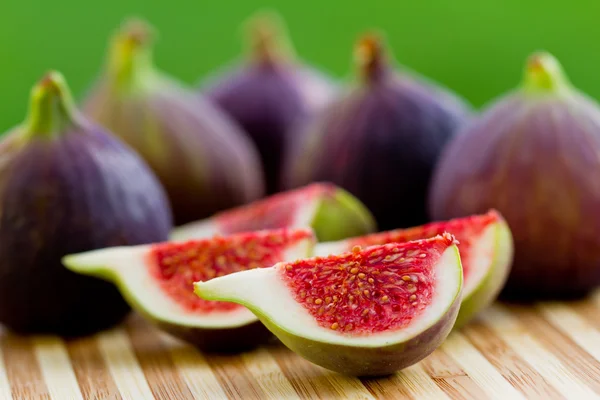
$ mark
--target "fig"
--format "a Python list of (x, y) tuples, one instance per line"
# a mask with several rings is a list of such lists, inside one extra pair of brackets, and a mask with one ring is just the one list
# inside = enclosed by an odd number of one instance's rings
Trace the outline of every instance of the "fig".
[(152, 58), (153, 29), (145, 22), (137, 19), (127, 21), (120, 31), (115, 34), (110, 45), (106, 70), (86, 99), (83, 110), (89, 117), (108, 128), (141, 154), (157, 175), (165, 188), (172, 206), (176, 224), (181, 224), (210, 216), (217, 211), (247, 203), (263, 196), (264, 188), (259, 156), (253, 144), (233, 121), (216, 107), (159, 70), (153, 65)]
[(511, 267), (513, 255), (513, 244), (510, 230), (506, 222), (496, 210), (491, 210), (484, 214), (476, 215), (444, 221), (434, 222), (418, 227), (381, 232), (335, 242), (319, 243), (315, 249), (314, 256), (323, 256), (351, 251), (354, 246), (370, 246), (398, 242), (404, 242), (432, 237), (448, 232), (455, 236), (460, 254), (463, 271), (463, 290), (460, 310), (455, 325), (455, 329), (462, 327), (496, 299), (506, 281)]
[(452, 142), (444, 153), (436, 170), (432, 184), (430, 205), (433, 218), (440, 219), (464, 216), (494, 208), (504, 216), (514, 236), (515, 254), (514, 264), (501, 297), (514, 300), (528, 300), (581, 296), (600, 284), (600, 220), (594, 214), (600, 207), (600, 191), (595, 177), (600, 171), (597, 155), (600, 151), (600, 109), (598, 104), (570, 84), (557, 60), (548, 53), (538, 52), (530, 56), (526, 64), (522, 86), (489, 104), (475, 120)]
[(153, 173), (137, 154), (102, 128), (88, 121), (76, 109), (63, 76), (57, 72), (50, 72), (32, 89), (29, 115), (25, 122), (3, 136), (0, 143), (0, 322), (17, 333), (50, 333), (65, 336), (78, 336), (92, 333), (116, 324), (129, 312), (129, 308), (116, 289), (106, 282), (72, 273), (61, 265), (61, 257), (67, 254), (111, 246), (140, 244), (166, 240), (172, 227), (172, 219), (166, 194)]
[(358, 83), (354, 84), (312, 122), (308, 124), (304, 133), (299, 135), (292, 154), (286, 180), (294, 187), (315, 180), (329, 181), (347, 190), (361, 200), (373, 213), (381, 230), (413, 226), (428, 222), (426, 200), (431, 173), (441, 151), (456, 131), (468, 119), (469, 107), (456, 96), (409, 72), (396, 73), (387, 59), (382, 40), (375, 35), (366, 35), (357, 42), (356, 50), (359, 78)]
[(290, 140), (298, 125), (320, 111), (333, 99), (335, 88), (332, 80), (314, 68), (306, 65), (296, 58), (286, 34), (283, 22), (277, 14), (263, 12), (251, 19), (249, 24), (249, 55), (245, 62), (217, 76), (208, 79), (203, 90), (210, 99), (239, 123), (256, 145), (260, 153), (268, 195), (280, 191), (280, 172), (285, 161), (287, 149), (290, 145)]
[(249, 308), (287, 347), (315, 364), (343, 374), (359, 376), (373, 376), (390, 374), (418, 362), (436, 349), (451, 331), (459, 310), (462, 285), (462, 273), (460, 257), (453, 236), (447, 233), (430, 239), (373, 246), (362, 249), (357, 246), (349, 253), (277, 263), (274, 267), (241, 272), (194, 284), (196, 293), (203, 299), (236, 302)]
[(314, 183), (303, 187), (273, 195), (250, 204), (219, 213), (208, 219), (186, 224), (175, 229), (170, 236), (174, 239), (179, 240), (207, 237), (217, 234), (227, 234), (239, 232), (283, 228), (296, 228), (311, 227), (320, 241), (332, 241), (373, 232), (377, 229), (372, 216), (362, 203), (345, 191), (329, 183)]
[(251, 312), (245, 308), (233, 303), (203, 300), (194, 295), (193, 283), (248, 269), (270, 267), (278, 262), (306, 257), (311, 253), (315, 240), (311, 229), (293, 230), (282, 229), (268, 231), (252, 232), (181, 242), (166, 242), (140, 246), (108, 248), (64, 257), (63, 262), (71, 271), (103, 278), (115, 283), (132, 307), (164, 330), (207, 351), (233, 351), (245, 349), (266, 341), (271, 335)]

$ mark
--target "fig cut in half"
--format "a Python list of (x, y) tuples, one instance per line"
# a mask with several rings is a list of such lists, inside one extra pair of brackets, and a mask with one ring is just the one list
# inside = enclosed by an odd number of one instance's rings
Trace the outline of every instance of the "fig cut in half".
[(462, 302), (455, 328), (459, 328), (470, 321), (477, 313), (485, 308), (495, 300), (506, 283), (513, 262), (513, 241), (510, 229), (501, 215), (495, 210), (491, 210), (484, 214), (431, 223), (412, 228), (387, 231), (335, 242), (321, 243), (316, 246), (314, 256), (323, 256), (350, 251), (355, 245), (366, 246), (378, 245), (396, 242), (404, 242), (432, 237), (447, 232), (451, 233), (457, 239), (464, 275), (464, 282)]
[(349, 253), (278, 263), (274, 267), (242, 272), (195, 284), (195, 292), (204, 299), (236, 302), (249, 308), (287, 347), (315, 364), (343, 374), (359, 376), (373, 376), (390, 374), (416, 363), (434, 351), (445, 339), (454, 325), (460, 305), (462, 282), (462, 267), (455, 239), (451, 234), (446, 233), (429, 239), (361, 248), (357, 246)]
[(306, 257), (312, 252), (315, 241), (313, 232), (309, 229), (297, 230), (277, 230), (244, 233), (183, 242), (168, 242), (139, 246), (110, 248), (66, 256), (62, 262), (72, 271), (105, 279), (115, 283), (131, 306), (162, 329), (207, 351), (236, 351), (248, 348), (267, 340), (271, 335), (251, 312), (237, 304), (200, 299), (193, 293), (193, 283), (248, 269), (270, 267), (277, 263)]
[(175, 229), (170, 237), (175, 240), (183, 240), (209, 237), (215, 234), (224, 234), (271, 229), (292, 228), (312, 228), (319, 241), (332, 241), (373, 232), (376, 228), (374, 219), (368, 209), (357, 199), (347, 192), (329, 183), (314, 183), (304, 187), (270, 196), (247, 205), (218, 213), (211, 218), (186, 224)]

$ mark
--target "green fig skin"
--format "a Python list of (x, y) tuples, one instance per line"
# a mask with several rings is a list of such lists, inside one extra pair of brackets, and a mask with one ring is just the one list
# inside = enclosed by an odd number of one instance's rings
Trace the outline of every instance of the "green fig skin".
[(112, 326), (119, 322), (128, 314), (130, 309), (117, 290), (107, 282), (73, 273), (61, 264), (62, 255), (117, 245), (135, 245), (165, 240), (172, 226), (170, 208), (164, 191), (148, 167), (136, 154), (105, 130), (87, 121), (74, 109), (69, 91), (61, 74), (51, 71), (32, 91), (30, 115), (28, 121), (3, 137), (0, 146), (0, 322), (12, 331), (24, 334), (35, 333), (56, 334), (67, 337), (87, 335)]
[(332, 196), (324, 196), (323, 200), (311, 224), (319, 241), (331, 241), (356, 236), (375, 231), (376, 229), (376, 222), (367, 208), (356, 198), (343, 189), (336, 188), (332, 185), (330, 186), (335, 189)]
[(257, 310), (253, 310), (265, 326), (284, 344), (293, 351), (309, 361), (328, 369), (345, 375), (361, 377), (382, 376), (393, 374), (400, 370), (416, 363), (429, 355), (440, 346), (452, 330), (460, 308), (460, 296), (458, 296), (443, 318), (430, 328), (406, 342), (378, 348), (359, 348), (309, 340), (292, 334), (280, 328), (274, 323), (260, 314)]
[(507, 223), (503, 219), (498, 222), (494, 233), (495, 237), (494, 254), (494, 261), (486, 276), (476, 289), (469, 295), (463, 297), (454, 329), (458, 330), (475, 318), (477, 314), (495, 301), (505, 285), (511, 269), (512, 261), (514, 254), (514, 248), (512, 235)]
[(215, 234), (228, 234), (246, 231), (286, 228), (290, 224), (298, 224), (293, 221), (299, 211), (307, 202), (318, 201), (318, 208), (312, 217), (303, 222), (301, 227), (310, 227), (315, 233), (319, 241), (332, 241), (362, 235), (376, 231), (376, 222), (368, 209), (356, 198), (344, 190), (330, 183), (320, 182), (290, 191), (277, 194), (247, 205), (219, 213), (208, 219), (194, 222), (175, 228), (170, 237), (175, 240), (182, 240), (209, 237)]

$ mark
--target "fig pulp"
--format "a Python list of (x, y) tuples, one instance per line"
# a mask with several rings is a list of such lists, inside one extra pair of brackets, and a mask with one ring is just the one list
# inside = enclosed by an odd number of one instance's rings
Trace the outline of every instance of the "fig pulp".
[(464, 216), (494, 208), (501, 212), (511, 229), (515, 244), (515, 258), (513, 267), (502, 296), (514, 299), (529, 299), (569, 297), (583, 295), (600, 284), (600, 220), (597, 213), (600, 208), (600, 193), (596, 177), (600, 172), (600, 164), (597, 156), (600, 152), (600, 109), (598, 104), (568, 83), (557, 60), (547, 53), (535, 53), (527, 62), (524, 85), (485, 107), (482, 114), (451, 143), (442, 157), (434, 178), (431, 193), (431, 212), (436, 219)]
[(203, 300), (193, 294), (193, 281), (205, 281), (239, 271), (257, 268), (270, 267), (279, 261), (292, 260), (308, 256), (315, 242), (313, 233), (310, 229), (296, 230), (278, 230), (253, 232), (182, 242), (167, 242), (150, 245), (104, 249), (65, 257), (64, 262), (67, 267), (76, 272), (105, 278), (115, 283), (133, 307), (164, 330), (205, 350), (212, 351), (231, 351), (244, 349), (265, 341), (271, 336), (254, 315), (245, 308), (233, 303)]
[(431, 173), (442, 149), (469, 115), (468, 107), (457, 97), (407, 72), (396, 73), (388, 61), (381, 40), (374, 36), (365, 36), (357, 44), (357, 60), (360, 76), (359, 82), (351, 87), (306, 128), (304, 134), (298, 136), (288, 170), (287, 180), (293, 187), (315, 180), (329, 181), (347, 190), (361, 200), (373, 213), (381, 230), (414, 226), (427, 222), (426, 201)]
[(458, 313), (462, 284), (462, 272), (459, 254), (453, 236), (447, 233), (430, 239), (403, 243), (394, 243), (361, 249), (358, 245), (350, 253), (279, 263), (271, 268), (240, 272), (208, 281), (194, 283), (196, 293), (204, 299), (230, 301), (245, 305), (289, 348), (309, 360), (323, 367), (345, 374), (362, 376), (390, 374), (421, 360), (436, 349), (450, 332)]
[(133, 20), (125, 24), (121, 31), (116, 34), (111, 43), (106, 71), (87, 98), (84, 108), (86, 114), (112, 131), (140, 153), (155, 172), (166, 189), (173, 209), (176, 224), (181, 224), (209, 216), (218, 211), (246, 203), (261, 197), (264, 193), (264, 186), (258, 153), (253, 144), (229, 117), (212, 105), (154, 67), (151, 60), (152, 30), (145, 22)]
[(336, 242), (321, 243), (316, 246), (315, 255), (322, 256), (350, 251), (355, 246), (368, 246), (399, 242), (400, 243), (433, 237), (448, 232), (454, 235), (458, 242), (464, 277), (463, 293), (460, 309), (455, 328), (462, 326), (495, 300), (505, 283), (510, 270), (513, 254), (513, 245), (510, 230), (501, 215), (494, 209), (485, 214), (477, 215), (445, 221), (430, 223), (422, 226), (377, 233)]
[(250, 21), (250, 57), (244, 64), (217, 77), (210, 80), (206, 89), (206, 95), (238, 122), (252, 139), (260, 152), (268, 195), (280, 191), (280, 172), (286, 158), (286, 150), (297, 125), (321, 110), (333, 97), (334, 87), (331, 81), (321, 73), (294, 58), (292, 49), (284, 33), (284, 27), (277, 15), (263, 13)]
[(75, 274), (63, 267), (60, 258), (66, 254), (111, 246), (141, 244), (165, 240), (172, 226), (171, 214), (164, 191), (146, 164), (131, 150), (102, 128), (89, 122), (75, 109), (65, 81), (59, 73), (51, 72), (32, 89), (29, 118), (1, 139), (0, 148), (0, 322), (14, 331), (24, 333), (52, 333), (68, 336), (75, 336), (94, 332), (117, 323), (128, 313), (129, 308), (115, 288), (103, 281)]
[(239, 232), (283, 228), (304, 228), (311, 227), (320, 241), (335, 240), (367, 233), (375, 231), (375, 223), (369, 211), (356, 199), (344, 191), (330, 184), (324, 183), (315, 183), (305, 187), (271, 196), (248, 205), (219, 213), (209, 219), (187, 224), (176, 229), (171, 235), (173, 239), (180, 240), (207, 237), (217, 234), (227, 234)]

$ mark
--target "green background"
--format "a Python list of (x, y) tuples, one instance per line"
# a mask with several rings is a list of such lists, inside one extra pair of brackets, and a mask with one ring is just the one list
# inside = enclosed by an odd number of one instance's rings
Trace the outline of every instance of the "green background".
[(286, 20), (298, 53), (305, 59), (338, 77), (345, 77), (349, 74), (352, 43), (360, 32), (376, 27), (386, 32), (397, 60), (447, 85), (479, 105), (516, 85), (520, 78), (524, 58), (535, 49), (548, 49), (561, 60), (572, 81), (595, 98), (600, 98), (600, 0), (561, 1), (557, 0), (420, 0), (357, 1), (291, 0), (266, 3), (242, 0), (131, 1), (107, 0), (94, 2), (78, 0), (0, 0), (0, 133), (23, 120), (30, 86), (48, 69), (59, 69), (65, 74), (77, 96), (82, 97), (102, 65), (107, 37), (125, 17), (135, 15), (145, 17), (159, 29), (161, 35), (156, 48), (157, 65), (192, 85), (207, 73), (235, 59), (241, 51), (240, 23), (256, 10), (266, 8), (278, 10)]

